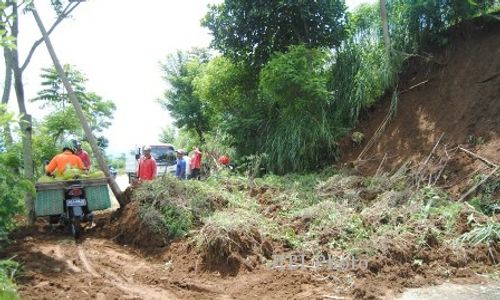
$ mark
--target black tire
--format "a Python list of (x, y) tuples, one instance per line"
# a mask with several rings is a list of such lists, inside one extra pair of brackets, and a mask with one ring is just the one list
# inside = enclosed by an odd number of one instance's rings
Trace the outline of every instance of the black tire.
[(71, 232), (75, 239), (77, 239), (81, 237), (82, 230), (81, 225), (81, 218), (79, 217), (73, 217), (72, 220), (71, 225), (70, 223)]

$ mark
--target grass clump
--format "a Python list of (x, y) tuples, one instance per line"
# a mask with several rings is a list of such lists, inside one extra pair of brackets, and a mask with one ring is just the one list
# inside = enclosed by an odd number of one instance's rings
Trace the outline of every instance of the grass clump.
[(20, 268), (19, 264), (12, 260), (0, 260), (0, 299), (5, 300), (19, 300), (20, 298), (17, 293), (16, 287), (14, 283), (14, 278)]
[(491, 245), (500, 242), (500, 223), (494, 222), (490, 222), (485, 224), (478, 224), (469, 232), (465, 233), (459, 238), (459, 242), (467, 244), (471, 244), (475, 246), (482, 244)]
[(260, 216), (250, 211), (239, 209), (234, 210), (218, 211), (206, 219), (203, 226), (195, 238), (195, 242), (201, 253), (205, 264), (209, 269), (218, 268), (224, 265), (240, 266), (241, 262), (241, 257), (246, 257), (257, 252), (263, 241), (259, 227), (266, 227)]

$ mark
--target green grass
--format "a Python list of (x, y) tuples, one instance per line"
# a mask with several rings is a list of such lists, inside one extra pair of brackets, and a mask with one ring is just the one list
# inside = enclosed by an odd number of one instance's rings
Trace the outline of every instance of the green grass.
[(10, 260), (0, 260), (0, 300), (18, 300), (21, 298), (17, 294), (16, 286), (13, 281), (16, 274), (19, 270), (19, 264), (14, 261)]
[(476, 246), (480, 244), (484, 244), (488, 245), (500, 242), (500, 223), (492, 222), (489, 223), (476, 225), (471, 231), (464, 234), (459, 238), (459, 242)]

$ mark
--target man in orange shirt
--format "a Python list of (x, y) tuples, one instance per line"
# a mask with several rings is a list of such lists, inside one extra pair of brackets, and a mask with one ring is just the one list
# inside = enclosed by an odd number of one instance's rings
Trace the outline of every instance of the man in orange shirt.
[(63, 175), (64, 171), (69, 168), (77, 168), (81, 170), (85, 169), (82, 161), (79, 157), (74, 154), (75, 150), (73, 144), (68, 142), (63, 144), (63, 152), (55, 156), (45, 168), (47, 174), (51, 175), (55, 172), (56, 175), (59, 176)]
[(141, 181), (148, 180), (152, 180), (156, 178), (157, 172), (157, 168), (155, 159), (151, 155), (151, 147), (149, 146), (145, 146), (143, 152), (144, 150), (144, 155), (141, 159), (139, 163), (137, 174), (137, 178)]

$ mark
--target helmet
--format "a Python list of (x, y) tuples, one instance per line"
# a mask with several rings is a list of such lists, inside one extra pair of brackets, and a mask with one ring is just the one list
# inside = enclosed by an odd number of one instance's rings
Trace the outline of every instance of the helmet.
[(63, 151), (68, 150), (73, 151), (71, 152), (75, 153), (75, 147), (74, 143), (70, 141), (65, 141), (67, 142), (63, 142), (62, 146), (63, 150), (62, 148)]
[(144, 146), (143, 150), (146, 151), (151, 151), (151, 146), (147, 145), (145, 146)]

